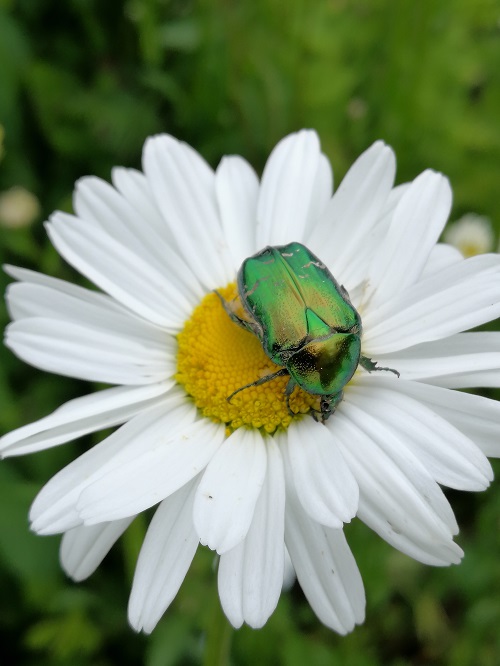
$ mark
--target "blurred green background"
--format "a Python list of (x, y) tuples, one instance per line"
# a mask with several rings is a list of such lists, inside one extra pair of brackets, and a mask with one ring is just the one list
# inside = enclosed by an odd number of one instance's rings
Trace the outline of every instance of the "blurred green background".
[[(141, 145), (148, 134), (167, 131), (195, 146), (214, 167), (224, 153), (243, 153), (260, 171), (272, 146), (286, 133), (304, 127), (315, 127), (334, 166), (337, 184), (354, 158), (376, 139), (382, 138), (397, 150), (399, 183), (412, 178), (429, 166), (449, 175), (455, 194), (452, 220), (471, 211), (491, 218), (497, 242), (500, 225), (500, 4), (494, 0), (353, 0), (231, 0), (0, 0), (0, 124), (3, 129), (0, 171), (0, 198), (14, 187), (23, 216), (0, 220), (0, 259), (71, 279), (78, 279), (50, 247), (41, 224), (54, 208), (70, 210), (73, 182), (82, 175), (95, 174), (108, 179), (112, 165), (140, 166)], [(213, 655), (211, 641), (219, 614), (212, 554), (201, 548), (177, 599), (150, 638), (134, 634), (126, 624), (126, 603), (136, 558), (148, 518), (136, 521), (94, 576), (78, 586), (67, 580), (58, 568), (58, 539), (36, 537), (27, 530), (27, 511), (35, 493), (50, 476), (99, 438), (0, 464), (0, 665), (93, 665), (139, 664), (162, 666), (182, 664), (396, 666), (407, 665), (498, 666), (500, 657), (500, 484), (479, 495), (448, 493), (462, 528), (458, 540), (467, 553), (462, 566), (432, 570), (394, 551), (356, 520), (345, 529), (365, 580), (368, 602), (366, 624), (344, 639), (319, 625), (297, 585), (283, 596), (274, 615), (260, 632), (245, 628), (233, 634), (228, 661)], [(0, 380), (0, 428), (3, 432), (47, 414), (62, 402), (88, 391), (89, 385), (32, 370), (2, 349)], [(2, 305), (2, 325), (8, 320)]]

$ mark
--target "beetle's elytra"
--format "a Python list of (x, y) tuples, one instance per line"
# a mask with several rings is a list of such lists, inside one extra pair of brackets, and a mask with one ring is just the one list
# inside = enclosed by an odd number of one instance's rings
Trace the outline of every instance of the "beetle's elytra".
[(267, 247), (243, 261), (237, 277), (238, 293), (247, 317), (243, 318), (236, 315), (230, 304), (220, 297), (226, 311), (233, 321), (258, 337), (267, 356), (281, 369), (240, 388), (229, 396), (228, 401), (241, 390), (267, 382), (279, 376), (290, 376), (285, 392), (290, 413), (289, 399), (296, 385), (308, 393), (320, 396), (320, 411), (313, 414), (317, 420), (326, 421), (342, 398), (344, 387), (353, 376), (359, 363), (368, 370), (388, 370), (398, 375), (397, 371), (387, 368), (378, 368), (372, 360), (361, 355), (361, 341), (362, 325), (360, 316), (350, 301), (347, 291), (338, 283), (325, 265), (307, 248), (296, 241), (283, 246)]

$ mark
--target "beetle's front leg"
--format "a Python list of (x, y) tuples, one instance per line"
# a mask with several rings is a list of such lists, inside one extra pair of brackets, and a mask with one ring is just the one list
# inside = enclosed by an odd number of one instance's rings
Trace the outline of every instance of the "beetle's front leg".
[(296, 381), (291, 377), (290, 378), (285, 389), (285, 392), (287, 408), (289, 415), (293, 417), (297, 415), (291, 410), (290, 403), (290, 398), (296, 385), (297, 385)]
[(387, 367), (381, 367), (377, 366), (377, 362), (376, 362), (369, 358), (361, 355), (359, 362), (361, 366), (369, 372), (376, 371), (388, 371), (396, 374), (399, 379), (400, 374), (397, 370)]

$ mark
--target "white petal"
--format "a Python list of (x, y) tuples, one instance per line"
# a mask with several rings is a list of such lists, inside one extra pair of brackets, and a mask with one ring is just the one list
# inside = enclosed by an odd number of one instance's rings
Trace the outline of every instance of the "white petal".
[(221, 555), (218, 574), (218, 584), (221, 603), (225, 613), (234, 627), (238, 628), (245, 622), (254, 628), (262, 627), (275, 609), (281, 592), (284, 576), (284, 526), (285, 488), (283, 466), (279, 450), (273, 439), (266, 440), (267, 466), (265, 482), (256, 504), (253, 520), (247, 535), (235, 548)]
[(370, 376), (361, 378), (348, 392), (348, 400), (387, 425), (399, 435), (399, 446), (410, 450), (423, 464), (437, 482), (450, 487), (463, 490), (484, 490), (493, 478), (493, 472), (487, 459), (477, 446), (444, 418), (425, 405), (405, 393), (409, 383), (402, 380), (389, 381), (385, 378)]
[(377, 225), (384, 221), (389, 225), (396, 209), (404, 195), (405, 195), (411, 186), (411, 182), (405, 183), (393, 187), (390, 191), (381, 210), (379, 219)]
[(178, 330), (191, 312), (193, 303), (186, 296), (185, 292), (177, 287), (153, 266), (138, 256), (135, 252), (101, 229), (65, 214), (55, 213), (47, 226), (47, 230), (53, 244), (64, 259), (94, 283), (138, 315), (156, 324), (172, 330)]
[(317, 134), (310, 130), (301, 130), (282, 139), (273, 150), (266, 164), (262, 177), (257, 213), (258, 221), (256, 235), (258, 248), (304, 239), (304, 233), (309, 216), (310, 209), (313, 204), (312, 198), (315, 191), (318, 168), (323, 176), (323, 168), (320, 164), (320, 146)]
[(78, 582), (87, 578), (95, 571), (114, 544), (127, 528), (134, 518), (133, 516), (123, 520), (104, 523), (90, 527), (82, 526), (77, 527), (65, 533), (61, 541), (60, 554), (61, 566), (68, 576)]
[(500, 332), (469, 332), (418, 345), (390, 354), (377, 356), (378, 365), (396, 368), (404, 379), (422, 381), (450, 388), (484, 387), (500, 387)]
[(65, 531), (82, 523), (75, 506), (83, 489), (95, 479), (137, 456), (143, 449), (154, 446), (157, 441), (167, 433), (174, 434), (195, 418), (196, 412), (187, 402), (182, 392), (171, 390), (159, 406), (146, 409), (140, 414), (133, 418), (111, 435), (75, 460), (53, 477), (42, 489), (34, 500), (30, 513), (32, 529), (40, 533), (55, 533)]
[(364, 620), (365, 598), (361, 577), (355, 561), (345, 539), (343, 531), (324, 527), (312, 521), (304, 511), (296, 495), (290, 473), (287, 468), (286, 475), (287, 493), (285, 519), (285, 541), (300, 584), (311, 606), (318, 617), (325, 625), (341, 634), (347, 633)]
[(150, 186), (146, 178), (143, 173), (135, 169), (119, 167), (112, 168), (112, 180), (115, 187), (135, 210), (142, 224), (146, 225), (154, 229), (164, 237), (169, 244), (172, 239), (169, 236), (163, 219), (160, 212), (155, 204)]
[(101, 228), (114, 238), (119, 238), (121, 242), (129, 248), (135, 250), (142, 260), (156, 264), (157, 258), (155, 243), (164, 244), (158, 233), (147, 224), (145, 224), (143, 218), (113, 186), (103, 180), (94, 176), (81, 177), (77, 182), (73, 197), (73, 207), (78, 218)]
[[(88, 289), (41, 273), (5, 264), (4, 269), (7, 274), (23, 283), (28, 283), (31, 287), (38, 286), (59, 294), (65, 295), (80, 303), (87, 303), (96, 308), (100, 307), (118, 316), (125, 317), (129, 320), (135, 320), (151, 330), (155, 329), (150, 322), (145, 322), (131, 313), (128, 309), (106, 294)], [(28, 308), (26, 304), (13, 302), (9, 311), (13, 319), (18, 319), (28, 316), (33, 316), (33, 304)], [(15, 286), (9, 285), (9, 292)]]
[(287, 591), (291, 589), (294, 584), (296, 580), (296, 574), (288, 550), (285, 545), (285, 558), (284, 571), (282, 591)]
[(473, 441), (488, 457), (500, 457), (500, 402), (479, 396), (416, 382), (402, 382), (401, 390), (407, 395), (416, 399), (444, 418)]
[(161, 403), (174, 382), (165, 382), (151, 385), (135, 387), (113, 387), (74, 399), (62, 405), (51, 414), (35, 422), (12, 431), (0, 438), (0, 449), (2, 457), (25, 454), (45, 449), (65, 443), (87, 434), (124, 423), (146, 409)]
[(288, 429), (288, 444), (285, 448), (298, 497), (304, 509), (314, 521), (333, 528), (341, 528), (344, 522), (349, 522), (356, 513), (358, 506), (359, 492), (357, 484), (334, 439), (327, 427), (310, 419), (304, 419)]
[[(414, 544), (428, 555), (426, 562), (431, 563), (440, 557), (444, 546), (452, 553), (454, 548), (452, 536), (459, 530), (449, 503), (439, 487), (416, 456), (401, 446), (398, 437), (381, 421), (345, 402), (335, 415), (334, 430), (345, 457), (349, 463), (360, 487), (360, 506), (358, 514), (364, 521), (366, 507), (379, 517), (381, 523), (389, 528), (388, 532), (378, 529), (378, 525), (367, 523), (392, 545), (411, 555), (415, 556), (406, 549), (407, 543)], [(446, 563), (456, 562), (454, 558)]]
[(417, 281), (444, 227), (450, 211), (452, 199), (451, 189), (448, 180), (440, 174), (427, 170), (415, 179), (401, 199), (395, 210), (390, 226), (382, 244), (373, 254), (372, 262), (368, 272), (369, 296), (373, 308), (395, 295), (403, 291)]
[(38, 368), (61, 375), (113, 384), (122, 384), (131, 385), (155, 383), (168, 379), (175, 371), (175, 362), (173, 353), (174, 339), (165, 334), (165, 348), (171, 347), (170, 355), (159, 345), (147, 345), (126, 335), (119, 336), (113, 332), (100, 331), (88, 326), (66, 322), (62, 326), (60, 321), (41, 317), (34, 317), (14, 322), (6, 328), (5, 345), (23, 360)]
[(430, 549), (427, 541), (421, 543), (413, 537), (409, 537), (400, 531), (398, 527), (393, 525), (384, 513), (374, 506), (372, 502), (361, 494), (358, 516), (361, 520), (382, 538), (395, 548), (418, 561), (431, 566), (446, 566), (459, 563), (464, 554), (461, 548), (454, 542), (450, 540), (445, 542), (433, 542)]
[(257, 501), (265, 479), (266, 463), (265, 445), (259, 431), (242, 428), (232, 433), (225, 441), (208, 465), (197, 490), (194, 508), (193, 521), (201, 542), (221, 554), (233, 548), (245, 538), (251, 523)]
[(450, 245), (443, 243), (437, 243), (431, 252), (421, 274), (420, 279), (425, 279), (450, 265), (463, 261), (464, 257), (458, 249)]
[(99, 226), (113, 238), (119, 239), (121, 244), (134, 251), (140, 259), (163, 275), (165, 281), (174, 285), (185, 295), (189, 296), (191, 305), (195, 305), (204, 292), (191, 270), (172, 248), (164, 228), (160, 232), (152, 225), (145, 221), (146, 212), (151, 206), (139, 212), (130, 205), (126, 198), (103, 180), (93, 177), (86, 177), (78, 181), (74, 197), (74, 207), (80, 219), (84, 219), (88, 223)]
[(142, 511), (156, 504), (177, 490), (204, 469), (223, 441), (224, 435), (224, 427), (203, 419), (187, 425), (173, 435), (166, 430), (145, 446), (128, 460), (103, 473), (95, 480), (84, 487), (77, 504), (77, 511), (85, 524), (93, 524), (109, 520), (116, 520)]
[(147, 140), (144, 147), (143, 160), (144, 169), (158, 207), (181, 254), (205, 287), (211, 289), (221, 286), (234, 279), (234, 272), (228, 247), (223, 234), (218, 214), (215, 196), (215, 182), (214, 173), (198, 153), (187, 145), (167, 135), (158, 135)]
[(500, 315), (500, 257), (496, 255), (481, 255), (451, 265), (425, 280), (419, 282), (385, 303), (371, 309), (363, 315), (364, 334), (363, 339), (363, 353), (371, 358), (377, 358), (377, 355), (396, 351), (418, 344), (446, 337), (489, 321)]
[(141, 549), (135, 572), (128, 610), (129, 622), (136, 631), (151, 632), (176, 595), (185, 577), (197, 549), (198, 539), (192, 524), (192, 509), (197, 480), (195, 478), (161, 503), (152, 519)]
[(303, 238), (308, 242), (309, 235), (318, 222), (322, 217), (332, 197), (333, 189), (333, 174), (330, 162), (322, 152), (319, 157), (318, 166), (314, 180), (307, 222), (305, 229)]
[(349, 273), (349, 266), (357, 253), (357, 248), (370, 243), (369, 238), (382, 211), (393, 184), (395, 172), (395, 158), (392, 150), (381, 141), (377, 141), (356, 160), (342, 181), (326, 209), (321, 220), (307, 240), (307, 244), (329, 267), (333, 274), (347, 284), (350, 284)]
[(230, 156), (222, 159), (216, 171), (215, 186), (223, 232), (231, 253), (235, 274), (245, 258), (255, 253), (258, 249), (255, 244), (255, 231), (259, 185), (257, 176), (251, 166), (243, 158), (236, 156)]
[(409, 187), (409, 184), (403, 184), (392, 189), (387, 196), (378, 214), (378, 218), (367, 231), (362, 243), (356, 246), (356, 250), (348, 264), (344, 266), (341, 274), (337, 273), (336, 267), (333, 267), (337, 277), (348, 291), (351, 301), (360, 312), (364, 309), (363, 301), (366, 296), (366, 289), (368, 284), (367, 272), (373, 260), (374, 249), (383, 246), (395, 210), (399, 202)]
[(161, 329), (123, 309), (113, 307), (115, 302), (107, 296), (86, 290), (84, 297), (72, 295), (51, 287), (29, 282), (17, 282), (9, 285), (6, 294), (10, 314), (13, 320), (41, 317), (56, 320), (63, 326), (68, 322), (100, 331), (140, 342), (145, 346), (164, 347), (167, 334)]

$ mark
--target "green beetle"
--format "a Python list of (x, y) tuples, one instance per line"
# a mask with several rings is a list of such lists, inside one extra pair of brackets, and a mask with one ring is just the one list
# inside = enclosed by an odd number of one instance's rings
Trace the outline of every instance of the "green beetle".
[(353, 376), (359, 363), (368, 371), (385, 370), (400, 374), (389, 368), (380, 368), (370, 359), (361, 355), (361, 318), (351, 303), (347, 291), (335, 279), (328, 269), (308, 248), (296, 241), (283, 246), (267, 247), (244, 261), (238, 273), (238, 293), (248, 319), (239, 317), (229, 303), (218, 294), (226, 311), (233, 321), (258, 337), (267, 356), (282, 369), (239, 388), (228, 397), (229, 402), (238, 391), (267, 382), (284, 374), (290, 377), (285, 390), (288, 409), (293, 416), (288, 400), (296, 385), (308, 393), (320, 396), (320, 411), (312, 414), (324, 424), (343, 397), (343, 388)]

